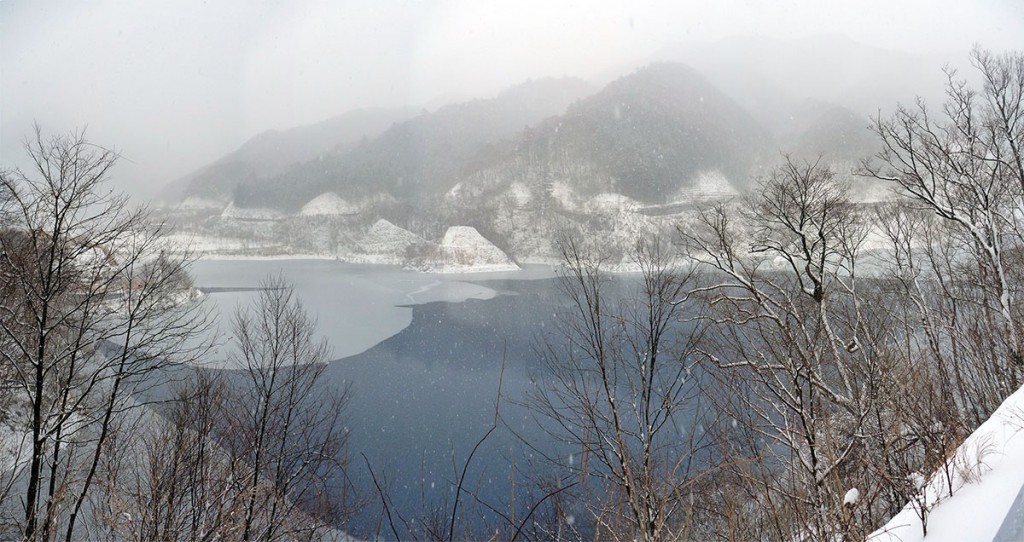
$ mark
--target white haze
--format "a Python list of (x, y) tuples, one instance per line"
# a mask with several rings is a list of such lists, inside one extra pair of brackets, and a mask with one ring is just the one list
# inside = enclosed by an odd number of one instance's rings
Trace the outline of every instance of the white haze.
[(117, 186), (146, 197), (166, 183), (230, 151), (258, 132), (316, 122), (357, 107), (409, 105), (432, 108), (447, 102), (494, 95), (503, 88), (532, 77), (572, 75), (601, 82), (639, 66), (679, 43), (710, 42), (739, 35), (787, 39), (837, 33), (875, 47), (961, 63), (973, 42), (995, 50), (1024, 49), (1024, 3), (992, 0), (963, 2), (945, 0), (829, 2), (814, 1), (596, 2), (505, 1), (383, 2), (310, 0), (291, 2), (62, 2), (36, 3), (0, 1), (0, 165), (20, 164), (20, 143), (37, 121), (48, 134), (87, 126), (90, 139), (119, 149), (126, 159), (116, 171)]

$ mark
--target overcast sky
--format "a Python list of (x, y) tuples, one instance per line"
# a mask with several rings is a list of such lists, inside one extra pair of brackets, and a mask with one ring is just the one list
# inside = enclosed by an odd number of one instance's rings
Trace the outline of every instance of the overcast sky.
[(711, 41), (740, 34), (788, 38), (835, 32), (877, 47), (920, 53), (945, 53), (963, 56), (974, 42), (995, 50), (1024, 49), (1024, 2), (1011, 0), (827, 1), (818, 0), (666, 2), (449, 1), (415, 2), (301, 0), (285, 2), (217, 1), (126, 2), (0, 2), (0, 165), (18, 162), (21, 142), (35, 120), (49, 133), (87, 126), (90, 140), (118, 148), (128, 161), (115, 172), (117, 186), (147, 196), (159, 186), (226, 153), (260, 131), (315, 122), (357, 107), (438, 104), (446, 100), (488, 96), (530, 77), (569, 75), (592, 78), (637, 66), (663, 46), (692, 40)]

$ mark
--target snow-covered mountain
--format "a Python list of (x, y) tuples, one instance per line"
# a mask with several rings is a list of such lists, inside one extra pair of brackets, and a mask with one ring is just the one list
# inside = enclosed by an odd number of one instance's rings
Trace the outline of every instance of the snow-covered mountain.
[(564, 112), (568, 105), (593, 91), (589, 84), (573, 78), (531, 80), (510, 88), (493, 98), (448, 105), (432, 112), (425, 111), (403, 122), (395, 123), (374, 137), (367, 137), (353, 146), (322, 153), (270, 175), (240, 179), (231, 191), (235, 204), (245, 207), (274, 207), (287, 212), (294, 212), (311, 199), (325, 192), (333, 192), (350, 201), (382, 192), (404, 201), (413, 201), (446, 191), (473, 160), (489, 146), (514, 137), (527, 126)]
[[(450, 265), (459, 252), (444, 246), (447, 228), (466, 227), (476, 231), (473, 265), (505, 267), (525, 262), (546, 262), (556, 259), (555, 240), (569, 230), (605, 240), (613, 253), (639, 235), (671, 234), (698, 203), (737, 197), (790, 151), (799, 159), (824, 159), (841, 174), (850, 174), (859, 159), (875, 152), (866, 120), (846, 107), (820, 100), (807, 100), (790, 111), (787, 121), (769, 131), (751, 113), (697, 71), (680, 63), (662, 62), (626, 74), (597, 91), (576, 79), (541, 79), (513, 87), (495, 98), (450, 105), (395, 124), (352, 145), (307, 155), (306, 161), (282, 168), (279, 161), (258, 174), (217, 176), (208, 169), (194, 181), (214, 188), (191, 190), (166, 218), (207, 247), (224, 247), (207, 254), (231, 256), (314, 256), (425, 267)], [(255, 146), (219, 161), (215, 167), (258, 167)], [(875, 201), (888, 195), (856, 183), (864, 201)]]

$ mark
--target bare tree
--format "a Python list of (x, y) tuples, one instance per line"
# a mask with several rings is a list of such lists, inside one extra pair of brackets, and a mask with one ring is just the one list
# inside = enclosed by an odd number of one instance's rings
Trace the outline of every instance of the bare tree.
[(708, 331), (700, 353), (727, 386), (720, 407), (731, 413), (734, 426), (723, 431), (731, 440), (722, 449), (740, 488), (767, 518), (757, 536), (779, 538), (798, 536), (826, 539), (856, 532), (843, 508), (843, 494), (858, 483), (856, 458), (867, 443), (867, 421), (885, 384), (887, 337), (873, 323), (876, 319), (865, 302), (857, 266), (866, 231), (859, 212), (848, 199), (845, 185), (835, 179), (831, 170), (819, 162), (795, 162), (786, 157), (786, 163), (771, 172), (739, 208), (723, 202), (701, 212), (695, 228), (680, 231), (688, 255), (708, 272), (706, 283), (694, 291), (706, 300)]
[[(938, 279), (955, 288), (960, 286), (947, 281), (970, 282), (972, 296), (947, 295), (950, 301), (960, 298), (962, 309), (977, 311), (980, 320), (992, 326), (995, 354), (986, 369), (999, 376), (998, 402), (1020, 385), (1024, 368), (1021, 315), (1019, 306), (1020, 256), (1024, 239), (1020, 209), (1024, 201), (1024, 55), (1018, 53), (998, 55), (976, 48), (970, 57), (984, 84), (979, 91), (958, 78), (955, 70), (947, 69), (947, 101), (936, 116), (921, 99), (912, 107), (900, 106), (890, 118), (877, 117), (872, 126), (884, 145), (875, 161), (864, 162), (865, 174), (893, 183), (902, 194), (931, 211), (941, 220), (948, 251), (936, 266), (922, 259)], [(995, 407), (987, 402), (985, 412)], [(961, 265), (969, 257), (971, 266)]]
[(125, 198), (114, 194), (103, 186), (117, 158), (116, 152), (90, 144), (82, 133), (45, 139), (37, 128), (35, 137), (25, 145), (33, 166), (31, 171), (11, 170), (0, 173), (6, 228), (0, 238), (0, 275), (8, 296), (0, 310), (0, 339), (9, 346), (0, 353), (6, 372), (14, 375), (10, 383), (15, 398), (27, 411), (24, 422), (31, 452), (27, 454), (23, 488), (18, 500), (24, 511), (18, 529), (23, 540), (52, 539), (60, 528), (66, 541), (74, 538), (102, 457), (111, 450), (106, 446), (115, 419), (138, 406), (133, 397), (140, 387), (151, 386), (168, 359), (187, 359), (204, 350), (191, 337), (202, 333), (207, 323), (202, 307), (191, 301), (192, 291), (186, 272), (188, 257), (163, 251), (160, 227), (150, 224), (145, 209), (132, 209)]
[(545, 371), (539, 378), (532, 405), (548, 420), (554, 435), (574, 449), (573, 456), (561, 465), (579, 478), (585, 512), (592, 515), (599, 531), (610, 537), (651, 540), (684, 535), (690, 519), (683, 495), (699, 466), (700, 441), (696, 428), (695, 379), (690, 379), (691, 357), (698, 332), (679, 322), (691, 307), (685, 302), (691, 272), (673, 263), (671, 248), (658, 240), (637, 242), (632, 254), (639, 275), (619, 282), (631, 285), (627, 291), (616, 291), (599, 253), (570, 237), (561, 246), (565, 272), (560, 283), (570, 310), (562, 320), (562, 328), (544, 350)]
[(227, 390), (226, 381), (216, 372), (201, 371), (191, 378), (176, 385), (171, 400), (159, 414), (152, 412), (124, 424), (115, 435), (127, 440), (121, 445), (132, 452), (106, 462), (101, 470), (103, 482), (107, 484), (105, 524), (117, 539), (142, 541), (149, 540), (200, 540), (237, 539), (241, 526), (238, 511), (244, 509), (245, 499), (231, 482), (231, 459), (218, 444), (218, 425), (223, 417)]
[(236, 461), (236, 479), (246, 496), (240, 539), (270, 541), (315, 534), (318, 525), (284, 521), (303, 509), (333, 519), (345, 503), (338, 502), (345, 467), (344, 445), (347, 435), (341, 422), (348, 389), (337, 390), (323, 380), (330, 349), (325, 341), (314, 338), (316, 323), (308, 316), (293, 290), (281, 277), (267, 279), (262, 285), (259, 297), (248, 310), (238, 310), (232, 322), (238, 352), (234, 362), (241, 368), (242, 379), (234, 388), (232, 408), (228, 412), (231, 422), (225, 443), (229, 453)]
[(885, 278), (884, 287), (893, 322), (903, 329), (904, 348), (896, 353), (913, 371), (903, 373), (905, 396), (914, 398), (891, 407), (898, 430), (882, 435), (876, 455), (886, 462), (884, 481), (893, 496), (888, 499), (893, 506), (899, 496), (917, 509), (926, 530), (928, 510), (932, 505), (919, 483), (934, 471), (950, 483), (946, 489), (951, 495), (958, 468), (953, 450), (967, 432), (985, 420), (1022, 382), (1020, 291), (1023, 247), (1020, 209), (1024, 202), (1024, 174), (1021, 150), (1024, 145), (1024, 54), (997, 55), (975, 48), (970, 59), (982, 82), (980, 90), (972, 87), (953, 70), (947, 69), (946, 102), (936, 113), (920, 99), (912, 106), (900, 106), (889, 118), (877, 117), (872, 127), (883, 142), (883, 151), (862, 166), (865, 174), (891, 183), (903, 201), (880, 208), (874, 218), (888, 245), (881, 258)]
[(315, 322), (309, 318), (289, 285), (282, 278), (269, 278), (250, 307), (240, 307), (233, 317), (235, 346), (234, 370), (200, 370), (176, 387), (169, 403), (141, 423), (131, 446), (133, 455), (103, 472), (112, 488), (106, 525), (119, 537), (130, 540), (322, 540), (340, 536), (338, 528), (345, 523), (355, 501), (346, 474), (344, 410), (348, 389), (335, 390), (323, 378), (329, 351), (326, 342), (315, 339)]

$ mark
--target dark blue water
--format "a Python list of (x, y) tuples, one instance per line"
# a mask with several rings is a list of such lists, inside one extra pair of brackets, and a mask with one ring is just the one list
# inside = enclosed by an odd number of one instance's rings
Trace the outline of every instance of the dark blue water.
[[(222, 314), (254, 297), (253, 287), (268, 273), (280, 273), (290, 280), (309, 311), (319, 317), (319, 334), (328, 338), (338, 355), (325, 374), (328, 385), (350, 388), (350, 400), (344, 417), (349, 436), (347, 477), (366, 505), (343, 527), (362, 538), (394, 538), (370, 471), (383, 488), (399, 537), (410, 537), (408, 529), (419, 532), (421, 520), (432, 515), (442, 519), (445, 529), (455, 500), (456, 486), (471, 451), (492, 426), (497, 426), (468, 463), (456, 530), (461, 533), (468, 529), (486, 539), (489, 527), (508, 527), (501, 515), (511, 515), (514, 503), (518, 521), (542, 493), (539, 483), (556, 472), (550, 458), (565, 462), (574, 450), (541, 428), (544, 420), (524, 404), (536, 378), (544, 378), (539, 350), (546, 343), (563, 344), (556, 321), (565, 315), (567, 304), (550, 270), (467, 277), (426, 275), (384, 267), (356, 266), (321, 261), (203, 262), (197, 269), (197, 284), (215, 292), (208, 297)], [(630, 278), (620, 278), (609, 285), (621, 294), (629, 287)], [(495, 425), (495, 402), (499, 419)]]
[[(413, 307), (413, 319), (407, 328), (366, 352), (333, 362), (327, 374), (333, 383), (353, 385), (348, 414), (351, 436), (352, 475), (359, 486), (375, 491), (361, 455), (365, 454), (375, 472), (389, 481), (388, 495), (402, 517), (420, 517), (425, 507), (451, 510), (457, 480), (473, 446), (493, 426), (499, 383), (501, 390), (498, 427), (475, 453), (464, 484), (474, 495), (464, 494), (469, 511), (480, 515), (475, 523), (481, 527), (499, 520), (475, 499), (507, 513), (511, 510), (513, 463), (519, 471), (519, 510), (527, 505), (527, 472), (534, 476), (548, 468), (533, 446), (545, 454), (558, 454), (558, 446), (542, 431), (524, 404), (531, 376), (539, 373), (537, 347), (551, 330), (561, 301), (553, 280), (531, 281), (490, 281), (482, 283), (500, 292), (494, 299), (430, 303)], [(374, 531), (382, 510), (376, 502), (349, 527), (359, 535)]]
[[(380, 266), (357, 266), (328, 261), (201, 261), (195, 268), (196, 281), (222, 319), (254, 298), (259, 281), (271, 274), (283, 274), (293, 285), (308, 311), (318, 318), (318, 334), (327, 338), (338, 355), (325, 374), (328, 384), (338, 387), (349, 386), (350, 400), (344, 417), (349, 434), (349, 478), (366, 506), (344, 527), (355, 535), (393, 537), (388, 526), (379, 523), (384, 515), (370, 469), (383, 485), (401, 535), (406, 521), (414, 523), (435, 510), (447, 517), (454, 502), (456, 484), (472, 448), (493, 426), (497, 426), (469, 462), (460, 507), (472, 530), (504, 521), (487, 506), (510, 515), (513, 498), (513, 467), (516, 471), (516, 501), (519, 509), (532, 503), (536, 489), (530, 481), (550, 468), (544, 456), (566, 453), (540, 427), (524, 403), (531, 376), (539, 374), (537, 349), (551, 332), (563, 301), (550, 269), (535, 268), (526, 272), (464, 276), (429, 275)], [(229, 344), (214, 353), (210, 366), (231, 368), (221, 360), (230, 348)], [(230, 329), (222, 322), (220, 332), (226, 334)], [(496, 400), (499, 419), (495, 425)]]

